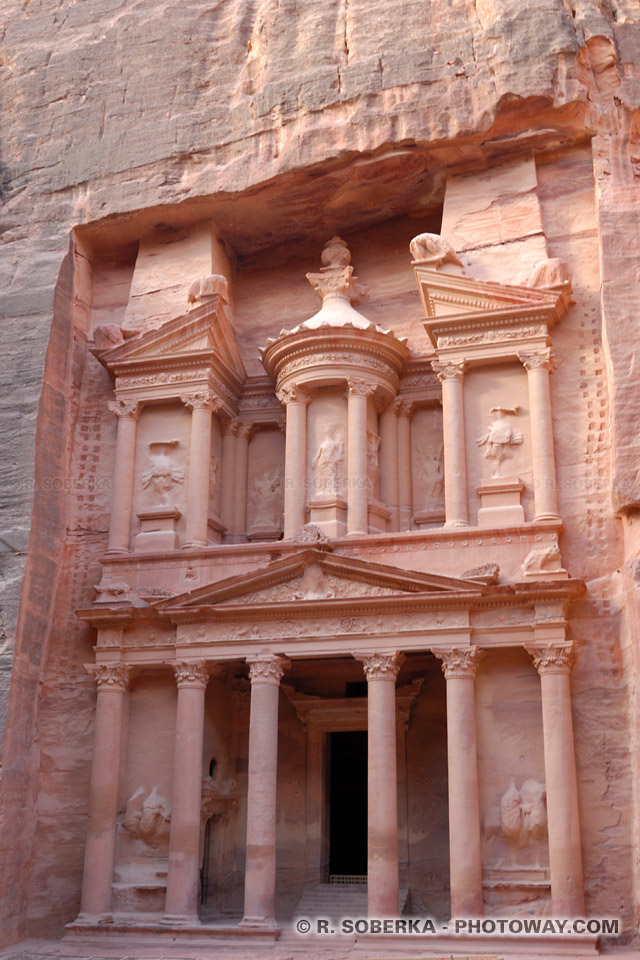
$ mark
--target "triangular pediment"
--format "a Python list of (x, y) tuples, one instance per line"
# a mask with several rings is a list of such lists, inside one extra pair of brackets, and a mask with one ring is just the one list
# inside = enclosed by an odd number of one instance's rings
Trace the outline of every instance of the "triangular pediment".
[(187, 361), (191, 359), (199, 363), (210, 359), (222, 364), (233, 377), (242, 383), (247, 376), (232, 328), (229, 322), (220, 296), (213, 296), (204, 303), (186, 313), (167, 321), (159, 327), (141, 332), (117, 345), (96, 353), (99, 360), (111, 372), (118, 375), (136, 368), (147, 367), (161, 369), (176, 361)]
[(432, 340), (436, 344), (435, 331), (445, 325), (468, 324), (507, 323), (511, 321), (544, 321), (550, 330), (561, 318), (570, 304), (571, 289), (568, 283), (555, 287), (536, 288), (474, 279), (461, 275), (445, 273), (417, 264), (415, 270), (426, 319), (425, 325)]
[(225, 608), (276, 603), (281, 604), (402, 597), (412, 595), (437, 595), (443, 598), (462, 595), (477, 596), (482, 592), (482, 585), (476, 581), (415, 571), (401, 571), (396, 568), (332, 554), (318, 549), (306, 549), (272, 563), (258, 571), (230, 578), (204, 586), (185, 594), (159, 603), (156, 609), (168, 613), (174, 611), (188, 612), (197, 608), (212, 606)]

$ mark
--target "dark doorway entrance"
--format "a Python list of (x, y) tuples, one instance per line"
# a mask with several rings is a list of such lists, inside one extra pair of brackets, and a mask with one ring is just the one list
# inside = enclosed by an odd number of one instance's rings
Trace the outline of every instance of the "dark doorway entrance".
[(367, 731), (350, 731), (330, 733), (330, 788), (329, 792), (330, 804), (330, 875), (367, 876), (367, 779), (368, 775), (367, 754)]

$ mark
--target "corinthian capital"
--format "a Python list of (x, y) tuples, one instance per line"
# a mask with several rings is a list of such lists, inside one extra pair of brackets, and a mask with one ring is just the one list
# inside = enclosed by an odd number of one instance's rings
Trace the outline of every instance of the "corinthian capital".
[(456, 380), (462, 382), (467, 365), (465, 361), (441, 361), (435, 360), (430, 362), (432, 367), (441, 382), (448, 380)]
[(474, 677), (476, 673), (478, 665), (483, 654), (482, 650), (475, 646), (460, 648), (453, 648), (447, 651), (434, 650), (435, 655), (442, 661), (442, 668), (446, 679), (465, 677)]
[(290, 661), (283, 657), (275, 655), (263, 655), (246, 658), (249, 665), (249, 676), (252, 684), (259, 683), (268, 683), (279, 685), (281, 679), (284, 674), (284, 670), (290, 666)]
[(204, 661), (177, 661), (173, 666), (176, 682), (178, 688), (187, 686), (196, 687), (206, 687), (209, 677), (209, 671)]
[(311, 392), (307, 390), (299, 384), (290, 384), (277, 390), (276, 395), (281, 404), (285, 406), (292, 402), (307, 404), (311, 401), (312, 397)]
[(215, 413), (222, 407), (222, 401), (216, 397), (208, 390), (203, 390), (188, 394), (181, 395), (180, 400), (188, 409), (192, 411), (196, 409), (205, 409)]
[(133, 399), (127, 399), (123, 398), (108, 402), (108, 409), (115, 415), (118, 420), (122, 418), (132, 419), (137, 421), (140, 415), (141, 409), (141, 404), (137, 401)]
[(119, 662), (101, 663), (97, 663), (89, 668), (89, 672), (93, 674), (98, 689), (125, 690), (128, 685), (130, 673), (129, 665)]
[(362, 379), (356, 378), (349, 378), (347, 382), (348, 384), (348, 396), (358, 395), (357, 396), (367, 397), (372, 396), (376, 388), (376, 385)]
[(546, 674), (570, 674), (574, 659), (573, 645), (569, 643), (562, 644), (532, 644), (526, 646), (527, 652), (532, 656), (534, 664), (538, 672), (542, 676)]
[(383, 679), (391, 679), (395, 682), (405, 656), (400, 652), (394, 651), (390, 653), (355, 654), (354, 657), (362, 663), (367, 681)]
[(547, 349), (529, 352), (525, 351), (518, 353), (518, 358), (523, 364), (527, 371), (535, 369), (546, 369), (551, 373), (558, 367), (558, 361), (552, 353), (551, 348)]

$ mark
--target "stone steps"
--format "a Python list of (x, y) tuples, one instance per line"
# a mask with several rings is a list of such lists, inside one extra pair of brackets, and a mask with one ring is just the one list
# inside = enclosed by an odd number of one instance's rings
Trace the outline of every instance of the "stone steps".
[[(335, 921), (345, 917), (361, 918), (367, 916), (367, 886), (363, 884), (321, 884), (305, 889), (300, 899), (294, 915), (293, 920), (305, 918), (324, 918)], [(399, 895), (400, 914), (402, 914), (407, 901), (408, 893), (408, 888), (402, 888)]]

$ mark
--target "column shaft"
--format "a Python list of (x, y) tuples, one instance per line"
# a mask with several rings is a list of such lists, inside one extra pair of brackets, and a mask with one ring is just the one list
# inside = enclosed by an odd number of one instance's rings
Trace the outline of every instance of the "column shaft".
[(252, 430), (252, 425), (248, 423), (239, 423), (236, 444), (235, 475), (234, 518), (234, 537), (239, 541), (246, 540), (247, 520), (247, 496), (248, 474), (248, 454), (249, 442)]
[(250, 660), (251, 700), (249, 742), (245, 892), (243, 926), (275, 926), (276, 836), (276, 801), (279, 685), (285, 663), (280, 658), (269, 656)]
[(446, 681), (449, 817), (451, 918), (481, 916), (483, 912), (481, 841), (477, 757), (475, 699), (475, 675), (478, 659), (477, 647), (455, 649), (441, 655)]
[(191, 433), (187, 491), (186, 520), (186, 538), (185, 547), (207, 546), (208, 540), (208, 522), (211, 456), (211, 420), (214, 401), (208, 392), (180, 398), (191, 411)]
[(109, 403), (109, 408), (118, 418), (111, 511), (107, 553), (129, 553), (130, 545), (137, 425), (141, 406), (135, 401), (120, 400)]
[(226, 529), (227, 538), (234, 534), (234, 512), (233, 508), (235, 491), (236, 450), (238, 421), (225, 421), (222, 430), (221, 473), (221, 487), (220, 518)]
[(169, 848), (169, 861), (165, 913), (165, 920), (173, 922), (197, 921), (199, 885), (199, 847), (200, 843), (204, 713), (205, 693), (208, 676), (204, 663), (178, 662), (175, 667), (178, 689), (174, 757), (172, 809)]
[(127, 680), (127, 669), (121, 664), (96, 664), (97, 697), (95, 739), (91, 771), (88, 821), (81, 900), (80, 917), (93, 919), (110, 917), (118, 804), (118, 791), (124, 696)]
[(307, 405), (309, 401), (308, 395), (296, 388), (288, 388), (279, 392), (280, 400), (286, 404), (285, 486), (284, 491), (284, 539), (290, 539), (303, 528), (306, 522), (306, 505), (307, 501), (306, 478), (307, 446)]
[(411, 526), (411, 520), (413, 511), (412, 496), (411, 461), (411, 430), (410, 407), (405, 403), (400, 406), (397, 423), (398, 445), (398, 468), (399, 524), (401, 530), (409, 530)]
[(363, 661), (368, 683), (368, 913), (371, 918), (397, 916), (399, 908), (398, 828), (397, 745), (395, 683), (402, 659), (401, 655), (394, 653), (357, 657)]
[(348, 481), (347, 504), (347, 535), (360, 535), (368, 533), (368, 507), (369, 493), (367, 447), (367, 399), (373, 392), (373, 387), (366, 382), (353, 380), (349, 382), (348, 403), (348, 442), (347, 461)]
[(443, 362), (433, 361), (432, 365), (442, 383), (445, 499), (446, 526), (468, 526), (468, 507), (463, 382), (465, 364), (461, 362)]
[(576, 770), (570, 687), (571, 650), (569, 646), (529, 647), (541, 677), (541, 687), (549, 851), (553, 916), (562, 917), (584, 916), (584, 889)]
[(535, 520), (559, 519), (550, 392), (550, 374), (553, 364), (550, 349), (537, 354), (521, 354), (520, 358), (527, 369), (530, 413), (531, 446), (535, 504)]
[(391, 514), (389, 531), (396, 531), (400, 530), (399, 519), (399, 479), (398, 456), (398, 423), (397, 404), (391, 403), (385, 407), (380, 415), (380, 472), (379, 476), (380, 490), (380, 499)]

